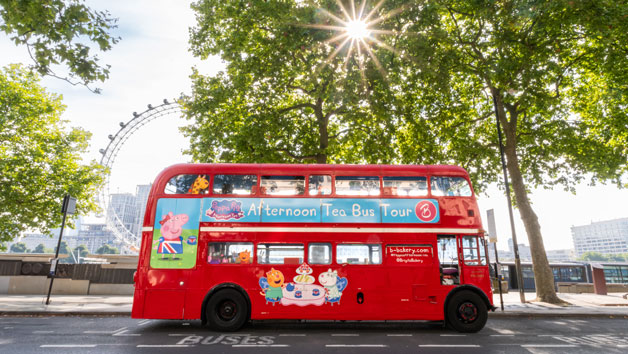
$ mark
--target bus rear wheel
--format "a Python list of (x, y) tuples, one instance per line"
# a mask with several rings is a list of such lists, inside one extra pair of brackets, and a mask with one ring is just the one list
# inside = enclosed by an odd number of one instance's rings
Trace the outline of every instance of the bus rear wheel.
[(478, 294), (470, 291), (463, 290), (453, 295), (448, 304), (446, 311), (446, 319), (448, 326), (459, 332), (471, 333), (480, 331), (486, 324), (488, 317), (488, 311), (485, 303)]
[(205, 309), (206, 319), (211, 329), (218, 331), (237, 331), (245, 324), (248, 318), (248, 306), (246, 300), (239, 291), (232, 289), (223, 289), (212, 295), (207, 303)]

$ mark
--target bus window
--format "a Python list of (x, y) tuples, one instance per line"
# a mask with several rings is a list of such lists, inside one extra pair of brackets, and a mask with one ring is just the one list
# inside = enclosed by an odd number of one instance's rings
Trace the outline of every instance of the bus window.
[(384, 187), (384, 195), (403, 196), (425, 196), (428, 194), (427, 181), (427, 177), (400, 177), (386, 176), (383, 177)]
[(257, 183), (257, 175), (215, 175), (213, 185), (213, 193), (218, 194), (225, 194), (248, 195), (252, 194), (253, 188)]
[(332, 192), (332, 179), (330, 175), (310, 175), (308, 180), (309, 190), (309, 195), (330, 195)]
[(431, 176), (431, 183), (432, 195), (437, 196), (472, 196), (471, 188), (468, 182), (465, 178), (461, 177), (453, 177)]
[(481, 263), (478, 251), (479, 249), (477, 236), (464, 236), (462, 239), (463, 258), (466, 265), (480, 265)]
[(377, 244), (339, 244), (336, 248), (336, 260), (338, 264), (381, 264), (382, 260), (381, 253), (381, 247)]
[(336, 190), (336, 195), (361, 196), (373, 196), (380, 195), (380, 186), (379, 177), (375, 176), (336, 176), (335, 186)]
[(205, 175), (193, 175), (187, 174), (185, 175), (179, 175), (174, 177), (169, 180), (165, 187), (164, 192), (167, 194), (204, 194), (208, 193), (209, 182), (209, 178)]
[(331, 264), (331, 244), (327, 243), (310, 243), (308, 247), (308, 263), (311, 264), (325, 264), (323, 265)]
[(305, 180), (304, 176), (261, 176), (261, 188), (262, 194), (271, 195), (281, 195), (285, 196), (298, 195), (304, 195), (305, 189)]
[(252, 263), (253, 243), (223, 242), (215, 242), (207, 244), (209, 249), (207, 262), (210, 264), (248, 264)]
[(299, 264), (303, 263), (304, 255), (304, 248), (303, 244), (257, 244), (257, 258), (258, 264)]

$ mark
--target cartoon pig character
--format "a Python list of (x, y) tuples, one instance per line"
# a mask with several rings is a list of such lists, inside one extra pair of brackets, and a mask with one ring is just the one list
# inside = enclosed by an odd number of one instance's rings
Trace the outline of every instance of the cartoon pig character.
[(172, 260), (179, 260), (174, 256), (177, 254), (183, 254), (183, 249), (182, 226), (188, 222), (189, 218), (188, 214), (182, 214), (174, 215), (173, 212), (168, 212), (159, 223), (162, 225), (161, 230), (161, 236), (158, 241), (157, 252), (158, 254), (162, 254), (162, 259), (164, 259), (164, 255), (168, 254), (172, 254)]
[(339, 303), (341, 298), (342, 292), (346, 287), (349, 281), (345, 278), (341, 278), (337, 275), (337, 271), (329, 269), (327, 272), (324, 272), (319, 275), (318, 279), (321, 284), (325, 289), (325, 301), (333, 306), (334, 303)]

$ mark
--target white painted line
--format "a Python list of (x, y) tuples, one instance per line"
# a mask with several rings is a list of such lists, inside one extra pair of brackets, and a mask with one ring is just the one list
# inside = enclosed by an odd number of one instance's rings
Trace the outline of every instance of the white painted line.
[(438, 344), (430, 344), (426, 345), (419, 345), (419, 347), (434, 348), (440, 348), (438, 347), (447, 348), (453, 348), (457, 347), (464, 348), (475, 348), (482, 347), (479, 345), (462, 344), (458, 345), (454, 344), (450, 345)]
[(442, 334), (439, 336), (444, 337), (466, 337), (466, 335), (464, 334)]
[(189, 323), (182, 323), (183, 326), (188, 326), (191, 324)]
[(540, 337), (563, 337), (563, 335), (549, 334), (546, 334), (542, 335), (537, 335)]
[(197, 334), (168, 334), (168, 336), (177, 337), (181, 337), (194, 336)]
[(176, 344), (172, 345), (138, 345), (135, 347), (142, 348), (178, 348), (191, 347), (191, 345), (183, 345)]
[(521, 345), (521, 347), (526, 348), (569, 348), (578, 347), (578, 345), (568, 344), (524, 344), (526, 345)]
[(290, 345), (284, 344), (270, 344), (272, 345), (264, 344), (259, 344), (251, 345), (239, 344), (237, 345), (232, 345), (232, 347), (290, 347)]
[(149, 323), (153, 321), (151, 320), (143, 320), (139, 322), (139, 323), (137, 324), (141, 326)]
[(41, 348), (93, 348), (97, 346), (96, 344), (52, 344), (48, 345), (40, 345)]
[(47, 330), (43, 331), (45, 330), (40, 330), (38, 331), (34, 331), (31, 333), (35, 334), (39, 334), (54, 333), (54, 331)]
[(359, 334), (332, 334), (333, 337), (355, 337), (359, 336)]
[(122, 328), (112, 331), (83, 331), (83, 333), (88, 334), (112, 334), (124, 331), (128, 328), (126, 327), (122, 327)]
[(303, 337), (307, 335), (305, 334), (279, 334), (279, 336), (288, 337)]
[(124, 333), (129, 331), (128, 330), (124, 330), (113, 334), (113, 336), (141, 336), (141, 334), (129, 333)]
[(387, 334), (387, 336), (392, 337), (411, 337), (414, 335), (410, 334)]
[(5, 327), (3, 328), (5, 329), (12, 329), (15, 327), (9, 326)]
[(365, 227), (201, 227), (200, 232), (305, 232), (330, 232), (376, 233), (441, 233), (464, 234), (475, 234), (479, 233), (479, 229), (460, 228), (399, 228)]
[(360, 348), (375, 347), (379, 348), (388, 347), (387, 345), (381, 344), (358, 344), (354, 345), (346, 344), (327, 344), (326, 347), (335, 348), (349, 348), (353, 347)]
[(498, 337), (514, 337), (514, 334), (493, 334), (489, 336)]
[(617, 345), (618, 348), (628, 348), (628, 345), (622, 345), (624, 344), (620, 345)]

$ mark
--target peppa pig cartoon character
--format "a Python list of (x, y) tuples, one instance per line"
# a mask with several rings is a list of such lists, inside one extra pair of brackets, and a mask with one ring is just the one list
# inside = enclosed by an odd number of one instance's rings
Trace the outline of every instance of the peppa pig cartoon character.
[(163, 260), (166, 254), (172, 254), (172, 260), (178, 260), (175, 255), (183, 253), (183, 249), (182, 226), (188, 222), (189, 218), (187, 214), (182, 214), (174, 215), (173, 212), (168, 212), (159, 223), (162, 225), (160, 230), (161, 232), (161, 237), (155, 243), (159, 243), (156, 249), (158, 254), (161, 254)]
[(330, 268), (327, 272), (324, 272), (319, 275), (318, 279), (321, 284), (325, 289), (325, 302), (329, 303), (333, 306), (334, 303), (339, 303), (343, 291), (346, 287), (348, 283), (347, 278), (340, 278), (338, 275), (336, 270), (332, 271)]

